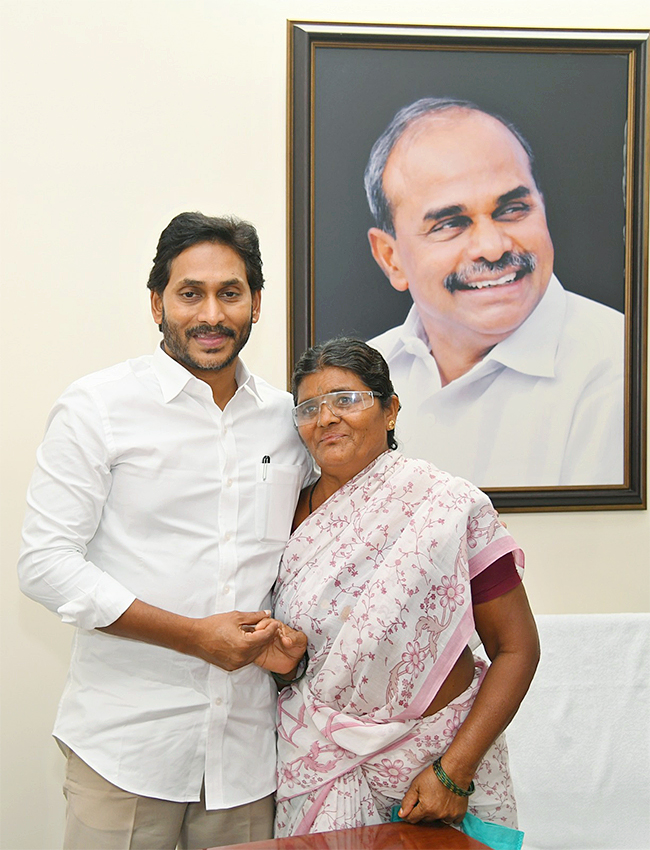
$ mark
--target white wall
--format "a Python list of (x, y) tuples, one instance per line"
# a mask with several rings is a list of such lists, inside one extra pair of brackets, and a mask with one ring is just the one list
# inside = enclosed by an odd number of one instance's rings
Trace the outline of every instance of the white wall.
[[(284, 384), (286, 364), (285, 215), (286, 19), (406, 22), (434, 24), (595, 28), (650, 28), (650, 16), (644, 0), (581, 0), (523, 4), (518, 0), (465, 0), (464, 4), (384, 0), (265, 0), (5, 0), (1, 4), (2, 205), (1, 210), (3, 351), (2, 568), (2, 849), (58, 847), (63, 808), (60, 787), (62, 761), (49, 735), (67, 663), (70, 631), (53, 616), (18, 594), (14, 571), (26, 487), (48, 409), (61, 390), (76, 377), (128, 357), (151, 351), (159, 335), (150, 319), (145, 282), (159, 233), (173, 215), (184, 209), (235, 213), (253, 221), (259, 229), (267, 279), (262, 318), (245, 353), (248, 364), (276, 384)], [(510, 515), (506, 521), (528, 554), (527, 587), (537, 613), (645, 611), (649, 609), (650, 520), (646, 511)]]

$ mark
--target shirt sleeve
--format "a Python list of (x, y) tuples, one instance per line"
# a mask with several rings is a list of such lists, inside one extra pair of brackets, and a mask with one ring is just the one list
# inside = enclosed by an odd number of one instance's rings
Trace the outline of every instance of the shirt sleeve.
[(74, 385), (58, 400), (50, 416), (44, 440), (37, 452), (37, 462), (27, 494), (28, 505), (23, 528), (23, 542), (18, 567), (21, 591), (59, 615), (63, 621), (88, 630), (108, 625), (116, 620), (134, 601), (136, 596), (87, 558), (87, 545), (96, 532), (111, 485), (111, 468), (110, 435), (98, 401), (91, 392)]
[(496, 560), (489, 566), (470, 581), (472, 601), (474, 605), (489, 601), (503, 595), (521, 583), (521, 578), (516, 569), (513, 553), (509, 552)]

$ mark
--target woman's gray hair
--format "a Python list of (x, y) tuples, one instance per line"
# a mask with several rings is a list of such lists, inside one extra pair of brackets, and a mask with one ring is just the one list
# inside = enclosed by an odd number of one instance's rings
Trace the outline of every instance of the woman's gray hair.
[(383, 176), (387, 161), (393, 149), (408, 127), (416, 121), (429, 115), (453, 109), (477, 111), (495, 118), (509, 130), (521, 144), (527, 154), (533, 179), (539, 189), (539, 184), (534, 165), (534, 157), (530, 144), (514, 125), (497, 114), (482, 109), (470, 101), (452, 98), (442, 98), (427, 97), (404, 107), (398, 111), (388, 126), (374, 144), (364, 174), (364, 185), (369, 206), (377, 227), (395, 237), (392, 209), (383, 189)]
[[(353, 372), (377, 397), (383, 409), (388, 409), (395, 394), (387, 362), (380, 352), (358, 339), (347, 337), (339, 337), (307, 349), (300, 357), (294, 368), (291, 388), (295, 404), (298, 405), (298, 393), (301, 382), (307, 376), (321, 371), (328, 367), (333, 367)], [(394, 428), (387, 432), (388, 448), (397, 449), (397, 442), (394, 435)]]

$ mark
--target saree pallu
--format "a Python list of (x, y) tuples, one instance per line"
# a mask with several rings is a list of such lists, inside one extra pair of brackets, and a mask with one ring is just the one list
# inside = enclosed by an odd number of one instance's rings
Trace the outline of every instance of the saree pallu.
[[(296, 529), (285, 550), (275, 594), (275, 616), (307, 634), (310, 661), (306, 677), (281, 693), (278, 703), (278, 780), (276, 832), (279, 836), (378, 823), (389, 819), (390, 806), (400, 801), (415, 776), (446, 750), (470, 709), (485, 671), (483, 662), (477, 660), (474, 681), (466, 691), (438, 714), (421, 718), (475, 631), (469, 581), (506, 552), (513, 552), (518, 569), (523, 570), (523, 555), (499, 519), (486, 496), (467, 481), (448, 475), (427, 462), (405, 458), (396, 452), (386, 452), (343, 486)], [(477, 790), (470, 800), (470, 810), (480, 817), (514, 827), (516, 820), (504, 740), (500, 737), (488, 751), (475, 778)]]

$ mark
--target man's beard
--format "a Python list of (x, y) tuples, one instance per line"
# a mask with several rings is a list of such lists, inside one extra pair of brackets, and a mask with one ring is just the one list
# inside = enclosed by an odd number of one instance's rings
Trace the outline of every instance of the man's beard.
[(484, 273), (491, 273), (504, 271), (508, 269), (517, 269), (516, 279), (534, 271), (536, 266), (536, 257), (531, 253), (505, 252), (499, 260), (495, 262), (483, 260), (449, 275), (444, 279), (444, 287), (451, 293), (460, 290), (471, 290), (475, 288), (467, 284), (468, 280)]
[[(163, 308), (162, 318), (160, 328), (163, 334), (164, 347), (168, 354), (189, 369), (213, 372), (219, 371), (231, 365), (236, 359), (249, 338), (253, 322), (253, 313), (252, 308), (249, 322), (237, 333), (232, 329), (220, 324), (213, 326), (206, 324), (199, 324), (188, 329), (181, 333), (176, 326), (168, 322)], [(217, 333), (235, 341), (232, 350), (222, 361), (207, 365), (194, 359), (189, 352), (189, 340), (202, 333)]]

